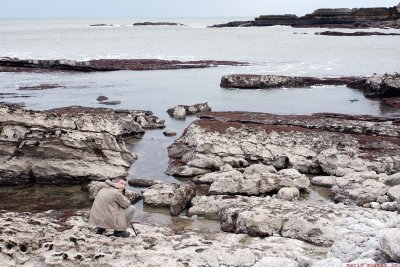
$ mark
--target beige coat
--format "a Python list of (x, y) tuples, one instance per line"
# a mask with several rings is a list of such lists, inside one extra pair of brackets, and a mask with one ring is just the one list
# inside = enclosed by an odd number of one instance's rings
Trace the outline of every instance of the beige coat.
[(127, 225), (124, 209), (129, 207), (131, 203), (118, 189), (117, 185), (107, 180), (106, 182), (109, 186), (100, 190), (97, 195), (91, 209), (90, 213), (89, 224), (102, 228), (115, 230), (120, 231), (126, 231)]

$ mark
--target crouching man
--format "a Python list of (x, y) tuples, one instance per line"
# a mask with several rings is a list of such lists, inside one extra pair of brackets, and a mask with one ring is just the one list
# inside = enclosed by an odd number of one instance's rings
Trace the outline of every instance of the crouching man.
[(114, 229), (114, 236), (121, 237), (129, 237), (130, 233), (126, 231), (132, 219), (136, 209), (124, 195), (126, 184), (126, 178), (117, 178), (114, 182), (107, 180), (106, 183), (108, 187), (101, 189), (96, 196), (90, 213), (89, 224), (96, 226), (96, 234), (103, 234), (106, 229)]

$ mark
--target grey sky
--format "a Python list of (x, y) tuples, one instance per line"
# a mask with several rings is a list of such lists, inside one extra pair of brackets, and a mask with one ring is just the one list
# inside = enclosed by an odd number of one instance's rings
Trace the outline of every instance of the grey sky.
[(400, 0), (279, 0), (275, 1), (265, 0), (1, 0), (0, 18), (99, 18), (103, 17), (107, 18), (128, 17), (199, 17), (234, 16), (249, 16), (253, 17), (263, 14), (277, 14), (294, 13), (299, 15), (303, 15), (310, 12), (315, 9), (327, 7), (371, 7), (382, 6), (387, 7), (397, 5)]

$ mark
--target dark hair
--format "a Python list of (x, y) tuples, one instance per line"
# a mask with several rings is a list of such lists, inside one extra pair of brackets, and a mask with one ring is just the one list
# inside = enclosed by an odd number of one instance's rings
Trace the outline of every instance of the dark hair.
[(118, 183), (120, 180), (124, 180), (126, 183), (127, 179), (124, 177), (117, 177), (113, 179), (113, 181)]

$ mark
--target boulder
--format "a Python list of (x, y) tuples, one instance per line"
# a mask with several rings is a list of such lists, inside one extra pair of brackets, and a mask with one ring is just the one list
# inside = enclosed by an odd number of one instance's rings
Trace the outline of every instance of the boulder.
[(128, 180), (128, 184), (133, 187), (150, 187), (156, 184), (159, 184), (164, 182), (160, 180), (145, 179), (135, 178)]
[(186, 207), (190, 202), (193, 197), (194, 197), (196, 193), (196, 189), (195, 184), (191, 183), (193, 182), (190, 182), (179, 185), (177, 187), (174, 192), (174, 196), (172, 197), (170, 209), (172, 215), (176, 216), (180, 214)]
[(393, 186), (400, 185), (400, 172), (399, 172), (397, 173), (396, 173), (392, 175), (391, 175), (385, 179), (385, 184), (387, 184), (389, 186)]
[(337, 177), (336, 182), (338, 183), (332, 187), (332, 193), (331, 198), (336, 202), (341, 202), (347, 204), (356, 204), (361, 206), (367, 203), (373, 202), (377, 202), (378, 197), (384, 197), (388, 193), (389, 187), (379, 180), (379, 176), (377, 174), (369, 173), (354, 173), (341, 177)]
[(171, 206), (173, 197), (174, 197), (175, 191), (178, 187), (178, 186), (179, 185), (175, 184), (159, 183), (161, 184), (156, 184), (142, 191), (143, 193), (143, 197), (144, 203), (151, 206), (160, 207), (169, 207)]
[(336, 185), (336, 181), (337, 177), (335, 176), (316, 176), (312, 178), (311, 181), (312, 184), (315, 185), (326, 187), (334, 187), (332, 186)]
[(391, 260), (395, 262), (400, 262), (400, 229), (396, 228), (398, 229), (389, 229), (381, 234), (379, 237), (379, 241), (380, 249), (387, 255), (388, 255)]
[[(284, 187), (294, 187), (298, 189), (305, 189), (309, 187), (310, 183), (308, 178), (304, 175), (300, 174), (297, 170), (289, 169), (282, 170), (277, 173), (265, 172), (263, 168), (259, 166), (255, 167), (249, 166), (251, 167), (246, 168), (243, 174), (234, 170), (220, 176), (213, 181), (209, 190), (209, 194), (233, 194), (256, 195), (277, 191)], [(264, 168), (268, 171), (273, 169), (268, 168)]]
[(278, 197), (278, 198), (289, 201), (293, 201), (298, 199), (300, 194), (299, 190), (297, 188), (293, 187), (284, 187), (279, 190), (277, 195)]
[(397, 186), (394, 186), (388, 189), (388, 193), (387, 194), (392, 201), (395, 201), (400, 200), (400, 185), (395, 185)]
[(98, 96), (96, 100), (100, 102), (110, 99), (108, 97), (104, 96), (99, 96), (99, 98)]
[(164, 136), (173, 136), (177, 135), (177, 132), (172, 130), (167, 130), (163, 132)]
[(200, 104), (195, 104), (190, 106), (186, 105), (179, 105), (174, 107), (167, 110), (167, 113), (172, 117), (178, 119), (185, 119), (187, 115), (192, 115), (203, 112), (210, 111), (211, 111), (211, 108), (208, 103), (198, 103)]

